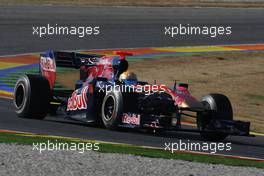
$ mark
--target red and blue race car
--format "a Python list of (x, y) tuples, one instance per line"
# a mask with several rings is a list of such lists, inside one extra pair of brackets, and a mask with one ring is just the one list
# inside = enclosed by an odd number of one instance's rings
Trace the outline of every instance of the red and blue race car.
[[(149, 84), (148, 82), (137, 80), (136, 74), (128, 71), (128, 62), (125, 57), (132, 54), (125, 52), (117, 51), (115, 56), (108, 56), (93, 54), (86, 54), (71, 52), (62, 52), (48, 51), (40, 55), (40, 71), (38, 75), (27, 74), (20, 77), (16, 83), (14, 95), (14, 103), (17, 115), (26, 118), (42, 119), (49, 114), (56, 116), (60, 116), (85, 122), (100, 124), (110, 129), (116, 129), (122, 127), (152, 129), (158, 131), (164, 131), (169, 130), (176, 131), (199, 132), (204, 139), (211, 140), (223, 140), (229, 135), (249, 136), (250, 122), (234, 121), (231, 103), (225, 95), (219, 94), (209, 94), (205, 96), (199, 101), (191, 95), (188, 89), (188, 84), (175, 82), (171, 88), (164, 85)], [(56, 71), (57, 67), (66, 67), (79, 69), (80, 73), (80, 78), (75, 84), (75, 90), (56, 90), (54, 87), (56, 80)], [(197, 129), (184, 128), (181, 122), (182, 115), (196, 118), (197, 125)]]

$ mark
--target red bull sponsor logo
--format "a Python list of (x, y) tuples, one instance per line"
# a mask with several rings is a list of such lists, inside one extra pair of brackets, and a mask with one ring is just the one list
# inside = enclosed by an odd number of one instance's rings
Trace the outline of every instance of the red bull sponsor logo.
[(126, 124), (139, 125), (140, 125), (140, 116), (139, 114), (129, 113), (124, 113), (122, 117), (122, 122)]
[(40, 60), (40, 64), (43, 71), (45, 71), (56, 72), (56, 67), (55, 63), (53, 59), (49, 57), (41, 57)]
[(82, 89), (80, 94), (78, 94), (78, 90), (77, 90), (73, 92), (71, 97), (68, 99), (67, 110), (67, 111), (71, 111), (78, 110), (87, 109), (87, 98), (86, 93), (87, 95), (88, 86), (87, 86)]

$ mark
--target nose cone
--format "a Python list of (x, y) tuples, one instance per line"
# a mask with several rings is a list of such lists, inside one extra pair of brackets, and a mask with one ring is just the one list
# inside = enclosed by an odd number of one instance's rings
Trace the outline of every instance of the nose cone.
[(179, 107), (184, 108), (189, 108), (193, 110), (204, 110), (204, 107), (202, 103), (194, 98), (189, 92), (187, 88), (185, 87), (179, 86), (177, 89), (176, 94), (177, 92), (178, 98), (176, 98), (176, 103), (177, 103)]
[(198, 101), (192, 97), (185, 97), (184, 101), (179, 105), (178, 106), (182, 108), (189, 108), (193, 110), (204, 110), (204, 108), (203, 104), (199, 101)]

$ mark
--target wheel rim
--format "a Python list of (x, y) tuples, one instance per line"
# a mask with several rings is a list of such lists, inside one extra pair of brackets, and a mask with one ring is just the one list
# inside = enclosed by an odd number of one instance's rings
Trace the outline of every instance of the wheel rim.
[(107, 120), (111, 120), (112, 117), (114, 112), (115, 106), (115, 102), (113, 97), (111, 96), (109, 96), (106, 101), (105, 103), (104, 110), (104, 118)]
[(15, 104), (18, 109), (19, 109), (23, 106), (25, 98), (25, 89), (23, 85), (21, 84), (19, 85), (18, 86), (16, 90), (15, 99)]

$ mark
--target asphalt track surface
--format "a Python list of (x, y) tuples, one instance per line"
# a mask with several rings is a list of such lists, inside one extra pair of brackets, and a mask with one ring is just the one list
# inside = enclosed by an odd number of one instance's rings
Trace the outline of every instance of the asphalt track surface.
[[(202, 143), (204, 142), (197, 133), (172, 132), (160, 135), (127, 129), (124, 129), (120, 131), (112, 131), (102, 128), (94, 126), (90, 126), (86, 124), (75, 121), (71, 121), (63, 118), (47, 117), (43, 120), (38, 120), (18, 118), (15, 113), (13, 107), (12, 101), (7, 99), (0, 99), (0, 110), (1, 114), (0, 119), (0, 129), (16, 130), (41, 134), (64, 136), (71, 137), (75, 137), (85, 139), (130, 144), (147, 146), (154, 147), (165, 148), (165, 143), (178, 143), (179, 145), (180, 140), (185, 143), (196, 142)], [(256, 136), (258, 137), (247, 137), (230, 136), (226, 140), (221, 142), (227, 143), (231, 142), (232, 150), (227, 152), (223, 151), (217, 151), (217, 154), (221, 154), (239, 156), (258, 158), (264, 159), (264, 154), (263, 150), (264, 144), (264, 137)]]
[[(66, 49), (71, 50), (86, 49), (139, 47), (162, 46), (181, 46), (242, 43), (264, 43), (263, 31), (264, 27), (264, 9), (245, 9), (205, 8), (160, 8), (104, 7), (100, 8), (96, 7), (77, 7), (25, 6), (20, 7), (12, 6), (0, 6), (0, 55), (35, 52), (43, 51), (49, 49)], [(164, 147), (164, 142), (179, 142), (179, 140), (197, 142), (203, 142), (198, 134), (178, 132), (169, 134), (162, 136), (127, 130), (121, 131), (112, 131), (62, 119), (47, 117), (44, 121), (38, 120), (22, 119), (17, 117), (14, 112), (11, 100), (4, 99), (0, 99), (0, 129), (14, 130), (53, 135), (57, 135), (107, 141), (157, 147)], [(46, 25), (47, 23), (65, 25), (100, 25), (102, 30), (100, 36), (83, 38), (59, 36), (60, 37), (49, 37), (39, 38), (32, 35), (32, 25)], [(187, 24), (212, 26), (227, 25), (232, 26), (233, 35), (227, 37), (213, 38), (200, 36), (187, 36), (175, 38), (169, 38), (164, 35), (164, 25), (176, 25), (180, 23)], [(254, 138), (242, 137), (230, 137), (224, 142), (232, 142), (232, 150), (229, 152), (218, 152), (230, 155), (237, 155), (260, 158), (264, 159), (264, 137), (259, 136)]]
[[(13, 54), (29, 52), (40, 52), (49, 49), (62, 49), (73, 50), (86, 49), (141, 47), (191, 46), (198, 45), (256, 43), (264, 43), (264, 37), (263, 33), (264, 25), (264, 9), (254, 9), (248, 8), (244, 9), (220, 8), (178, 8), (118, 7), (86, 7), (40, 6), (0, 6), (0, 55)], [(47, 26), (47, 24), (65, 26), (100, 26), (100, 35), (81, 38), (74, 36), (49, 36), (40, 38), (36, 35), (32, 35), (33, 30), (31, 26)], [(227, 36), (221, 36), (213, 38), (208, 36), (194, 35), (180, 36), (172, 38), (164, 34), (164, 26), (177, 26), (180, 24), (189, 24), (192, 26), (232, 26), (232, 34)]]

